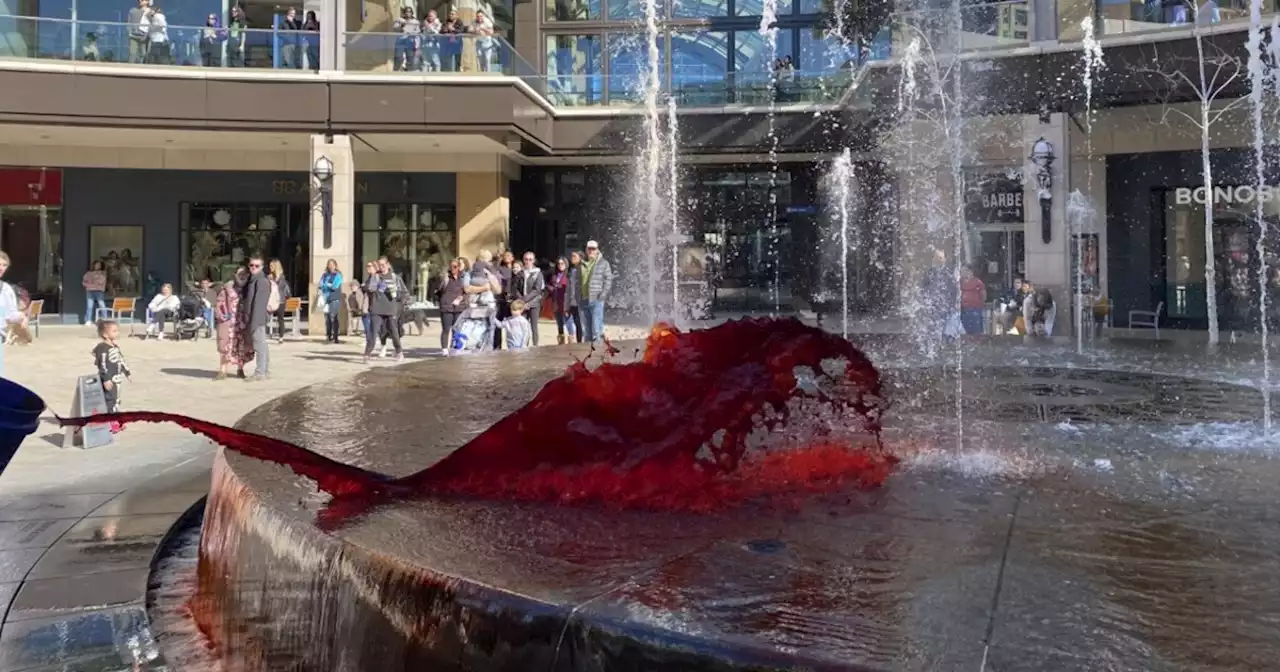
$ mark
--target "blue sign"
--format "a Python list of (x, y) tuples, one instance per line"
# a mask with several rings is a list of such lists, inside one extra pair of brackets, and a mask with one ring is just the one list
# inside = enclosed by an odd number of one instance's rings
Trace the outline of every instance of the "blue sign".
[(786, 214), (795, 214), (816, 215), (818, 211), (817, 206), (813, 205), (794, 205), (786, 207)]

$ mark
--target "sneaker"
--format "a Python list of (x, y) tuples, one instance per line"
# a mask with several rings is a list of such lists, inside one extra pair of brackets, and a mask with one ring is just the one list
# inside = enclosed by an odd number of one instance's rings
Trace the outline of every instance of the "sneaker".
[(158, 340), (165, 340), (167, 335), (166, 334), (162, 332), (158, 332), (156, 335)]
[(402, 363), (405, 361), (405, 357), (403, 353), (396, 353), (395, 358), (397, 363)]
[(255, 374), (246, 378), (246, 382), (260, 382), (268, 380), (269, 376), (266, 374)]
[(379, 358), (384, 358), (387, 356), (388, 346), (386, 345), (382, 345), (380, 351)]
[(214, 381), (219, 381), (227, 379), (228, 375), (224, 372), (218, 371), (213, 378)]

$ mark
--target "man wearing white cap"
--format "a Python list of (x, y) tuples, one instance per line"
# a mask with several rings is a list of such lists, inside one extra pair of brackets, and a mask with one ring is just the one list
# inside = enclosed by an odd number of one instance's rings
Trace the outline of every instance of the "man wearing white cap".
[(589, 240), (586, 245), (586, 258), (581, 265), (577, 277), (578, 284), (577, 293), (578, 306), (582, 321), (584, 341), (596, 342), (604, 336), (604, 306), (612, 288), (613, 278), (611, 267), (600, 251), (597, 241)]

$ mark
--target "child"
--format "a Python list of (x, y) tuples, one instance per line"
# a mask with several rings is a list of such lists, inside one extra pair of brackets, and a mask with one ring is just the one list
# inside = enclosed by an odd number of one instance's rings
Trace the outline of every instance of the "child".
[[(130, 377), (131, 373), (117, 343), (118, 325), (115, 321), (106, 320), (98, 322), (98, 333), (101, 340), (92, 351), (102, 386), (108, 413), (118, 412), (119, 386)], [(112, 425), (113, 433), (119, 430), (118, 425)]]
[(509, 350), (524, 350), (532, 343), (532, 328), (530, 322), (524, 315), (526, 305), (524, 301), (517, 299), (510, 304), (511, 316), (501, 321), (500, 326), (505, 334), (504, 338)]

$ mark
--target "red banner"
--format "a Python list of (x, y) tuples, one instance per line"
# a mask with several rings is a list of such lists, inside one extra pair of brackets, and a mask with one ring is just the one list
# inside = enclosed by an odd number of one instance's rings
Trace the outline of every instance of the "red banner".
[(0, 168), (0, 206), (59, 206), (62, 202), (62, 174), (59, 168)]

